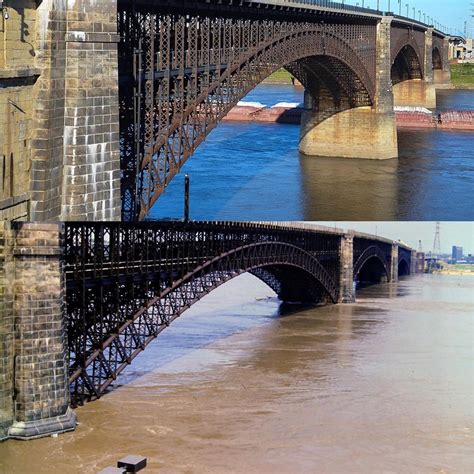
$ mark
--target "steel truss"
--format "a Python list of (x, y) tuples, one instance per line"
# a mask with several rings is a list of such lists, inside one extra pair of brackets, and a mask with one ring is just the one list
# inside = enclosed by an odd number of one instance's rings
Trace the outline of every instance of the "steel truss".
[(144, 218), (170, 181), (218, 123), (244, 96), (270, 74), (286, 65), (306, 87), (315, 89), (316, 80), (332, 90), (336, 111), (342, 98), (352, 106), (373, 104), (375, 92), (376, 38), (376, 23), (365, 20), (359, 24), (338, 22), (330, 23), (299, 21), (283, 21), (238, 17), (231, 18), (134, 10), (130, 8), (119, 12), (119, 26), (123, 40), (120, 51), (122, 160), (123, 178), (123, 218), (128, 221)]
[(70, 359), (70, 379), (73, 405), (99, 397), (133, 359), (166, 327), (203, 296), (227, 281), (245, 272), (251, 272), (267, 284), (283, 299), (293, 298), (314, 303), (326, 301), (337, 302), (339, 293), (340, 236), (323, 232), (241, 223), (153, 223), (130, 225), (117, 223), (99, 224), (66, 223), (66, 278), (67, 322)]

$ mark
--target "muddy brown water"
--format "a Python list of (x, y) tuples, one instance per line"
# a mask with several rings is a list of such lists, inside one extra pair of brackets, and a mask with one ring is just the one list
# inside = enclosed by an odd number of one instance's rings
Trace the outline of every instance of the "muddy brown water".
[(110, 394), (77, 410), (80, 423), (75, 433), (29, 442), (9, 441), (0, 445), (0, 473), (95, 473), (127, 454), (134, 453), (149, 457), (147, 473), (393, 473), (474, 473), (474, 277), (420, 276), (397, 283), (361, 289), (356, 304), (303, 309), (281, 306), (270, 290), (248, 275), (221, 287), (192, 308), (148, 348), (124, 374)]

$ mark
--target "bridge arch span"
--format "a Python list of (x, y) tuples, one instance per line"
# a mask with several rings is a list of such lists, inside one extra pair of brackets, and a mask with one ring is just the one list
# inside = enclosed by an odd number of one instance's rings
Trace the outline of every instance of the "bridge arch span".
[[(373, 104), (375, 93), (372, 66), (367, 57), (368, 52), (362, 53), (347, 39), (335, 29), (319, 24), (290, 24), (280, 24), (280, 29), (263, 41), (256, 41), (251, 48), (240, 50), (235, 49), (220, 70), (209, 74), (205, 80), (186, 79), (190, 87), (193, 80), (199, 84), (195, 87), (196, 95), (185, 93), (177, 106), (158, 102), (153, 94), (165, 84), (167, 88), (173, 90), (172, 79), (168, 82), (147, 80), (144, 86), (147, 106), (143, 116), (147, 147), (143, 148), (143, 159), (139, 168), (139, 194), (141, 198), (138, 204), (140, 218), (144, 218), (169, 182), (207, 136), (237, 103), (266, 78), (281, 67), (288, 67), (307, 88), (315, 90), (311, 82), (316, 79), (332, 88), (332, 95), (346, 97), (350, 107)], [(136, 190), (133, 169), (124, 173), (129, 176), (124, 181), (124, 217), (134, 213), (133, 204)], [(367, 37), (365, 50), (373, 49)], [(177, 99), (180, 92), (174, 89)], [(311, 68), (313, 74), (305, 73)], [(134, 128), (128, 127), (128, 133)]]
[(393, 59), (392, 63), (391, 72), (392, 82), (394, 85), (404, 81), (416, 79), (423, 79), (424, 75), (421, 58), (417, 50), (417, 46), (412, 42), (408, 42), (402, 45), (400, 49), (396, 49), (396, 54)]
[(369, 246), (358, 258), (354, 265), (354, 280), (357, 281), (371, 283), (378, 283), (384, 280), (389, 281), (391, 280), (390, 274), (390, 270), (387, 264), (386, 256), (378, 246)]
[[(330, 275), (321, 263), (310, 253), (292, 244), (276, 242), (257, 242), (227, 251), (197, 266), (156, 294), (149, 294), (124, 321), (116, 322), (108, 326), (104, 325), (103, 318), (99, 323), (94, 317), (87, 331), (94, 334), (95, 325), (99, 326), (100, 334), (86, 352), (79, 355), (72, 352), (70, 370), (70, 380), (73, 404), (77, 405), (89, 400), (100, 397), (117, 377), (148, 344), (176, 319), (194, 304), (219, 286), (244, 273), (251, 273), (265, 283), (282, 298), (288, 301), (296, 301), (317, 303), (326, 302), (337, 303), (339, 294), (338, 284)], [(74, 329), (70, 328), (69, 338), (77, 338)]]
[(432, 51), (432, 60), (433, 70), (442, 70), (443, 68), (443, 63), (442, 56), (438, 47), (436, 46), (435, 46)]

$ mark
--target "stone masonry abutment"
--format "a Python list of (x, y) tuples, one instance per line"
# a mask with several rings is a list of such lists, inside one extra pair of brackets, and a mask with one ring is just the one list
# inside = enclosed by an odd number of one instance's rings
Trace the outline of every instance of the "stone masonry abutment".
[(57, 224), (3, 223), (0, 228), (1, 244), (0, 291), (2, 295), (0, 317), (0, 438), (30, 439), (73, 430), (76, 424), (75, 414), (70, 408), (67, 332), (65, 317), (65, 278), (63, 266), (63, 225)]

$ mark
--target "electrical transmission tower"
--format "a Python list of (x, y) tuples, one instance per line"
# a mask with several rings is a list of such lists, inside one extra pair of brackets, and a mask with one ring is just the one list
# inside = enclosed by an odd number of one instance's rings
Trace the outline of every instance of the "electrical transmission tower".
[(441, 252), (440, 235), (441, 226), (440, 222), (436, 222), (436, 229), (431, 257), (429, 263), (428, 269), (429, 273), (438, 268), (438, 260), (441, 256)]
[(440, 230), (441, 225), (440, 222), (436, 222), (436, 230), (433, 247), (433, 257), (435, 257), (440, 258), (441, 256), (440, 232)]

